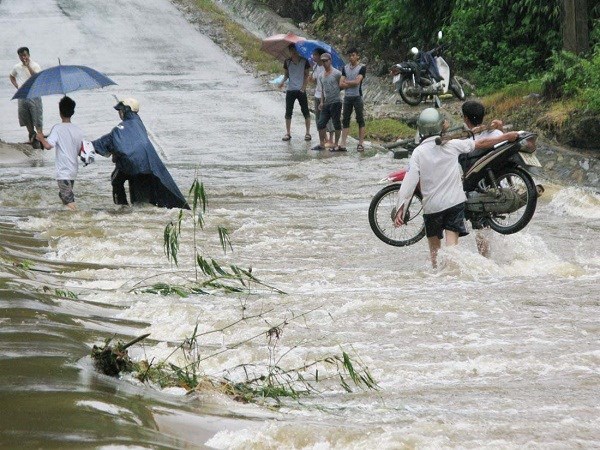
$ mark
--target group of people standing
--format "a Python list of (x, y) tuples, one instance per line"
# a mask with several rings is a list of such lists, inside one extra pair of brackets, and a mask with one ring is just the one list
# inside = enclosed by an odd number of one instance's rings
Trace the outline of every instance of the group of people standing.
[[(287, 80), (285, 117), (286, 123), (286, 133), (282, 140), (291, 141), (291, 121), (294, 105), (297, 100), (305, 120), (305, 141), (313, 139), (310, 133), (311, 121), (306, 90), (310, 82), (315, 83), (314, 106), (315, 117), (320, 143), (311, 149), (321, 151), (325, 150), (343, 152), (347, 151), (347, 141), (352, 113), (354, 112), (359, 129), (359, 139), (357, 148), (359, 152), (364, 150), (365, 124), (362, 84), (366, 74), (366, 66), (360, 63), (360, 55), (356, 48), (349, 49), (347, 53), (349, 62), (341, 71), (332, 66), (332, 55), (321, 48), (315, 48), (310, 62), (300, 56), (294, 44), (288, 46), (290, 57), (284, 61), (284, 78), (278, 87), (283, 88)], [(342, 90), (346, 91), (342, 101)]]
[[(189, 209), (187, 202), (159, 157), (148, 137), (147, 132), (139, 116), (139, 102), (132, 98), (126, 98), (118, 101), (114, 108), (118, 112), (121, 122), (109, 133), (90, 143), (97, 154), (107, 157), (111, 157), (116, 166), (111, 176), (114, 203), (120, 205), (129, 205), (124, 183), (128, 182), (131, 203), (150, 203), (160, 207)], [(76, 102), (65, 94), (59, 102), (60, 123), (54, 125), (47, 137), (43, 132), (43, 114), (41, 97), (19, 99), (18, 110), (19, 124), (28, 128), (29, 144), (36, 144), (48, 150), (55, 149), (56, 178), (62, 203), (70, 210), (76, 210), (75, 194), (73, 190), (78, 170), (80, 153), (84, 140), (84, 133), (78, 125), (72, 123), (71, 119), (75, 112)], [(41, 71), (41, 66), (30, 59), (30, 50), (26, 47), (22, 47), (17, 50), (20, 61), (10, 72), (9, 78), (14, 87), (18, 89), (33, 75)]]

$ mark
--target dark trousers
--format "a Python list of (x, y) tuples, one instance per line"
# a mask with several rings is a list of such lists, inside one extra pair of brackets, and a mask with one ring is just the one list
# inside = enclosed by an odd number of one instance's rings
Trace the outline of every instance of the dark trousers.
[(305, 119), (307, 119), (310, 117), (310, 113), (308, 105), (308, 101), (306, 93), (298, 90), (296, 91), (286, 91), (286, 106), (285, 119), (291, 119), (293, 111), (293, 107), (296, 100), (298, 100), (302, 113)]
[(344, 97), (342, 124), (343, 128), (349, 128), (350, 124), (352, 111), (354, 110), (356, 114), (356, 120), (359, 128), (365, 127), (364, 111), (364, 107), (363, 98), (360, 96), (355, 96), (351, 97)]
[(116, 205), (128, 205), (127, 196), (125, 188), (125, 182), (128, 181), (130, 197), (131, 203), (147, 203), (157, 204), (157, 199), (156, 184), (152, 174), (144, 174), (130, 175), (116, 168), (111, 175), (111, 181), (113, 192), (113, 200)]
[(321, 130), (325, 129), (329, 120), (331, 120), (333, 124), (334, 130), (338, 131), (342, 129), (341, 119), (342, 105), (341, 101), (336, 103), (324, 104), (323, 108), (320, 113), (319, 121), (317, 124), (317, 129)]
[(111, 179), (113, 198), (114, 203), (118, 205), (128, 205), (127, 197), (124, 184), (128, 181), (130, 177), (128, 175), (116, 168), (111, 175)]

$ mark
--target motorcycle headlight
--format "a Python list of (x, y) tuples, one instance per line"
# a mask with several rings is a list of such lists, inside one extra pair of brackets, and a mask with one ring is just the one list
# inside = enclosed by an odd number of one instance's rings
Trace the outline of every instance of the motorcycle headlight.
[(533, 135), (525, 139), (520, 142), (521, 150), (522, 151), (528, 153), (533, 153), (536, 149), (536, 144), (537, 136)]

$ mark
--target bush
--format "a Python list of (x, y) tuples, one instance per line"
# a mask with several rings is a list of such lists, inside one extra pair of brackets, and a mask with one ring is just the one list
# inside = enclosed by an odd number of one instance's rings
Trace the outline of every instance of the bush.
[(565, 51), (556, 52), (548, 59), (550, 68), (542, 78), (543, 86), (543, 95), (549, 99), (568, 97), (577, 100), (583, 108), (593, 113), (600, 113), (600, 45), (597, 45), (591, 57), (587, 59)]
[(467, 74), (478, 86), (485, 86), (487, 91), (509, 84), (526, 80), (542, 71), (547, 59), (561, 44), (560, 25), (561, 21), (559, 0), (544, 2), (529, 0), (457, 0), (451, 19), (451, 24), (445, 30), (454, 50), (454, 59), (459, 69)]

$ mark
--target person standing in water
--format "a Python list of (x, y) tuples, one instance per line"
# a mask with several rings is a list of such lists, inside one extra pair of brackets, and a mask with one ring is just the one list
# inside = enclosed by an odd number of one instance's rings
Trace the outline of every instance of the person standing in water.
[[(318, 126), (321, 111), (320, 106), (322, 94), (322, 88), (318, 81), (321, 75), (324, 73), (325, 69), (320, 58), (326, 52), (323, 48), (318, 48), (313, 52), (312, 57), (314, 64), (312, 73), (310, 78), (316, 85), (314, 95), (314, 104), (315, 124)], [(334, 129), (332, 121), (330, 119), (327, 124), (327, 140), (325, 146), (331, 149), (334, 145)]]
[(72, 211), (76, 210), (75, 198), (73, 189), (78, 170), (78, 155), (82, 145), (84, 134), (80, 127), (70, 121), (75, 111), (76, 102), (66, 95), (59, 102), (59, 112), (61, 119), (61, 123), (55, 125), (46, 139), (41, 131), (37, 133), (37, 139), (45, 149), (49, 150), (55, 148), (56, 179), (59, 187), (59, 196), (65, 206)]
[(436, 144), (436, 139), (449, 126), (436, 108), (427, 108), (421, 112), (417, 122), (418, 131), (422, 141), (412, 153), (407, 174), (398, 193), (397, 209), (394, 221), (396, 227), (404, 226), (405, 214), (416, 187), (420, 183), (426, 234), (428, 242), (432, 267), (437, 268), (437, 255), (444, 237), (447, 246), (457, 245), (460, 237), (468, 234), (465, 224), (465, 208), (466, 196), (463, 188), (461, 170), (458, 160), (458, 155), (469, 153), (475, 149), (488, 148), (502, 141), (515, 141), (518, 137), (518, 132), (510, 132), (497, 137), (481, 139), (477, 141), (470, 139), (453, 139), (441, 145)]
[(124, 184), (128, 180), (129, 186), (131, 203), (150, 203), (160, 207), (189, 209), (189, 205), (159, 157), (148, 136), (147, 130), (138, 114), (140, 108), (138, 100), (132, 98), (127, 98), (119, 101), (114, 107), (122, 121), (109, 133), (91, 142), (95, 152), (105, 157), (112, 156), (116, 166), (111, 176), (114, 203), (120, 205), (128, 205), (127, 197)]

